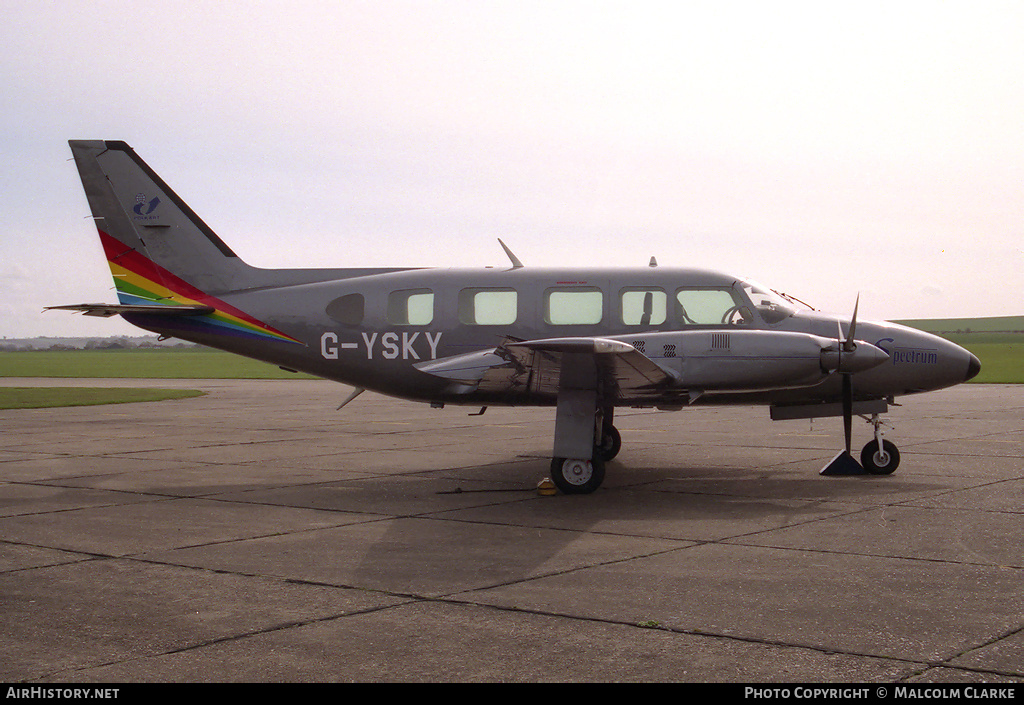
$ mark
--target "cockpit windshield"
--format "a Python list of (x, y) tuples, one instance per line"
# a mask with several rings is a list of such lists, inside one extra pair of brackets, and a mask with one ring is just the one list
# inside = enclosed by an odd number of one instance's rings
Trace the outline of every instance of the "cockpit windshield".
[(763, 319), (769, 324), (775, 324), (793, 315), (797, 311), (792, 305), (768, 288), (748, 280), (737, 282)]

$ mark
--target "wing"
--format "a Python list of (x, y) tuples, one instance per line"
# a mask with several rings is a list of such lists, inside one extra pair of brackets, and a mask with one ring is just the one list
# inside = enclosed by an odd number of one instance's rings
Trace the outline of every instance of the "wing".
[(592, 360), (603, 396), (618, 400), (662, 396), (666, 388), (674, 385), (679, 380), (673, 372), (662, 367), (630, 345), (616, 340), (592, 337), (573, 337), (522, 341), (509, 338), (496, 348), (417, 364), (421, 371), (451, 380), (453, 391), (537, 395), (553, 397), (557, 395), (566, 365), (579, 363), (581, 359)]

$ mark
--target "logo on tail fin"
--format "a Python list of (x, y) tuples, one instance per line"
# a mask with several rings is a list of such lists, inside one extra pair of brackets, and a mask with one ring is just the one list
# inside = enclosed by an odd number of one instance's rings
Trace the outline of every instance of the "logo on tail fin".
[(146, 196), (143, 192), (136, 195), (136, 204), (132, 210), (139, 216), (149, 216), (156, 208), (160, 202), (159, 198), (155, 197), (147, 203), (146, 200)]

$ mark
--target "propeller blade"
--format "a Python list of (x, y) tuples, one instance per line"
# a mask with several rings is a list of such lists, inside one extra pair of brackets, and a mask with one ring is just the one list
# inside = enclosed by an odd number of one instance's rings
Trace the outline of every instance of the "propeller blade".
[[(846, 453), (850, 455), (852, 442), (852, 405), (853, 401), (852, 380), (852, 373), (847, 372), (842, 375), (842, 407)], [(845, 340), (842, 344), (842, 352), (852, 353), (856, 350), (855, 337), (856, 327), (859, 304), (859, 292), (855, 301), (855, 305), (850, 324), (849, 332)]]
[(843, 350), (846, 352), (852, 352), (855, 348), (855, 335), (857, 316), (859, 305), (859, 292), (856, 298), (854, 310), (850, 325), (849, 333), (843, 344)]
[(851, 450), (852, 438), (852, 378), (852, 374), (842, 374), (842, 408), (846, 451), (849, 454)]

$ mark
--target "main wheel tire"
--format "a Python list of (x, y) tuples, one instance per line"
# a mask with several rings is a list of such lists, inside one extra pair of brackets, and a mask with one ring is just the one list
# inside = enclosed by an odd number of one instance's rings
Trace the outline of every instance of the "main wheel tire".
[(609, 433), (604, 435), (600, 444), (597, 449), (604, 461), (609, 461), (617, 456), (621, 448), (621, 436), (618, 430), (612, 425)]
[(589, 494), (598, 489), (604, 480), (604, 461), (599, 452), (595, 452), (593, 459), (553, 458), (551, 464), (551, 479), (559, 490), (564, 494)]
[(866, 444), (861, 453), (861, 464), (869, 474), (880, 475), (887, 475), (893, 473), (897, 468), (900, 462), (900, 455), (895, 444), (883, 438), (881, 453), (877, 441), (873, 440)]

